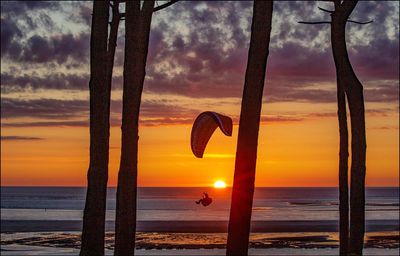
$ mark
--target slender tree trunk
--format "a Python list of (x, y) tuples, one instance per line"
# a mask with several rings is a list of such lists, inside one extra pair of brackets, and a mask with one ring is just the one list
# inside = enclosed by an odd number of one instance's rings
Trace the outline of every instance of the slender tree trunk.
[[(337, 85), (337, 99), (338, 111), (339, 133), (340, 138), (339, 161), (339, 213), (340, 218), (339, 229), (340, 255), (344, 256), (348, 255), (349, 229), (349, 204), (348, 181), (348, 131), (347, 122), (346, 99), (345, 89), (344, 87), (345, 81), (343, 80), (341, 68), (336, 67)], [(337, 33), (334, 25), (332, 23), (331, 36), (331, 41), (334, 41)], [(334, 47), (334, 43), (332, 43), (332, 49), (335, 54), (337, 51)], [(335, 63), (339, 63), (339, 59), (335, 58)], [(345, 20), (343, 24), (336, 24), (345, 27)], [(334, 7), (339, 8), (339, 5)]]
[(348, 132), (347, 123), (346, 104), (345, 93), (343, 89), (338, 86), (337, 90), (338, 110), (339, 131), (340, 139), (339, 166), (339, 201), (340, 223), (340, 231), (339, 235), (340, 247), (340, 256), (346, 256), (348, 253), (349, 216), (348, 174)]
[(351, 119), (351, 123), (352, 141), (351, 145), (352, 151), (351, 178), (350, 203), (350, 237), (349, 241), (350, 247), (350, 253), (357, 255), (362, 255), (364, 241), (365, 227), (365, 186), (366, 164), (366, 144), (365, 121), (365, 115), (363, 95), (363, 89), (361, 83), (353, 81), (355, 86), (350, 91), (347, 97), (349, 102), (349, 106)]
[(352, 137), (351, 148), (352, 155), (351, 174), (350, 205), (350, 223), (349, 252), (352, 255), (362, 255), (365, 227), (365, 184), (366, 162), (366, 144), (365, 121), (365, 115), (363, 93), (363, 87), (353, 70), (347, 53), (345, 37), (345, 27), (347, 19), (357, 4), (357, 1), (345, 1), (341, 4), (335, 2), (335, 11), (332, 15), (332, 47), (338, 79), (338, 88), (343, 88), (346, 94), (349, 106), (351, 122), (351, 133)]
[(137, 176), (138, 134), (139, 112), (142, 92), (145, 75), (145, 71), (151, 20), (154, 6), (154, 1), (145, 1), (140, 11), (140, 1), (126, 1), (126, 36), (124, 68), (123, 102), (122, 125), (122, 141), (120, 167), (118, 178), (115, 241), (115, 255), (134, 255), (135, 245), (136, 218), (137, 190)]
[(273, 1), (254, 1), (250, 46), (249, 50), (241, 110), (235, 168), (228, 232), (227, 251), (227, 255), (238, 255), (243, 256), (248, 254), (248, 247), (251, 218), (254, 189), (256, 163), (259, 125), (263, 91), (270, 38), (273, 5)]
[(109, 102), (110, 95), (110, 91), (106, 82), (107, 78), (107, 58), (108, 60), (107, 48), (109, 8), (108, 1), (95, 1), (93, 5), (93, 9), (90, 54), (90, 69), (91, 75), (89, 84), (90, 90), (90, 163), (87, 176), (88, 184), (83, 220), (82, 243), (80, 255), (104, 255), (104, 239), (106, 196), (108, 173), (109, 135), (109, 106), (104, 102)]

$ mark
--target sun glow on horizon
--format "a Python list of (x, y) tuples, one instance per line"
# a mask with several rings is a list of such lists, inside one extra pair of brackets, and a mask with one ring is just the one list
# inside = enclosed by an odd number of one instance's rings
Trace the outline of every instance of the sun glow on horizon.
[(225, 182), (221, 180), (217, 180), (216, 182), (215, 180), (214, 187), (215, 188), (219, 188), (217, 189), (226, 188), (226, 184)]

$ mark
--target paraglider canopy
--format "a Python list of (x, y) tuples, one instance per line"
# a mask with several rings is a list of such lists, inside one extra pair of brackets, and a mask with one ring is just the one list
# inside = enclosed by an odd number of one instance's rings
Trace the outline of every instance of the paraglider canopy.
[(219, 127), (223, 133), (227, 136), (232, 136), (232, 120), (230, 117), (219, 114), (215, 112), (207, 111), (200, 114), (196, 119), (193, 125), (191, 135), (191, 146), (193, 154), (198, 158), (202, 158), (204, 153), (205, 148), (209, 140), (217, 127)]

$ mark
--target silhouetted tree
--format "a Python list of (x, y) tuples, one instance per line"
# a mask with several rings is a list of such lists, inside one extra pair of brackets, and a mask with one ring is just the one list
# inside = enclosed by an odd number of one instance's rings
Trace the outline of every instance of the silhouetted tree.
[(338, 78), (338, 83), (340, 88), (344, 88), (347, 98), (349, 106), (351, 121), (351, 137), (352, 135), (351, 148), (352, 155), (351, 164), (350, 210), (350, 229), (349, 252), (356, 255), (362, 255), (365, 227), (365, 185), (366, 163), (366, 143), (365, 120), (365, 114), (363, 92), (363, 87), (353, 70), (347, 53), (345, 37), (345, 26), (349, 16), (357, 4), (357, 1), (345, 1), (342, 3), (335, 1), (335, 11), (332, 15), (332, 22), (331, 26), (332, 34), (332, 47)]
[[(340, 229), (340, 255), (362, 255), (365, 229), (365, 185), (366, 163), (366, 146), (365, 115), (363, 93), (363, 87), (353, 70), (347, 53), (345, 35), (345, 29), (347, 22), (362, 24), (367, 24), (371, 22), (360, 22), (349, 20), (350, 15), (354, 9), (358, 1), (340, 0), (334, 0), (335, 11), (318, 8), (331, 14), (331, 22), (300, 22), (306, 24), (331, 24), (331, 39), (333, 55), (336, 67), (337, 83), (338, 114), (340, 137), (339, 171)], [(348, 179), (348, 133), (346, 111), (346, 95), (350, 112), (352, 142), (351, 143), (352, 160), (351, 165), (350, 202), (350, 232), (348, 233), (349, 214), (348, 213)]]
[(253, 200), (258, 140), (259, 124), (267, 60), (269, 49), (273, 5), (273, 1), (259, 1), (255, 0), (253, 7), (253, 13), (250, 44), (241, 109), (235, 165), (234, 181), (233, 185), (229, 224), (228, 230), (227, 255), (238, 255), (242, 256), (247, 255), (249, 238), (251, 217)]
[(144, 81), (151, 21), (153, 12), (160, 10), (172, 4), (177, 1), (171, 1), (159, 6), (154, 7), (155, 0), (151, 1), (144, 1), (141, 9), (140, 1), (126, 1), (125, 26), (126, 30), (123, 84), (122, 134), (120, 167), (118, 177), (115, 238), (115, 255), (134, 255), (135, 245), (136, 219), (137, 191), (137, 170), (139, 112)]
[[(113, 5), (108, 1), (94, 1), (93, 6), (92, 24), (90, 44), (90, 80), (89, 84), (90, 92), (90, 162), (87, 175), (88, 183), (87, 193), (83, 219), (82, 240), (80, 255), (104, 255), (105, 216), (108, 172), (109, 146), (109, 124), (111, 83), (118, 27), (120, 18), (118, 11), (119, 2), (115, 0)], [(113, 8), (113, 12), (110, 30), (110, 35), (108, 35), (109, 13), (109, 8), (110, 4)]]
[(348, 181), (348, 130), (347, 123), (346, 102), (346, 98), (344, 88), (340, 87), (338, 82), (337, 85), (337, 100), (338, 112), (339, 134), (340, 139), (339, 148), (339, 241), (340, 255), (347, 255), (348, 252), (349, 214)]

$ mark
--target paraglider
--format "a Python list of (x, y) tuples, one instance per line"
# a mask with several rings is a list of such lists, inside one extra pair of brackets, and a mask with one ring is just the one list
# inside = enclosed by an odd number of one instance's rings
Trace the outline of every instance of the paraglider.
[(193, 125), (191, 135), (191, 146), (193, 154), (198, 158), (202, 158), (204, 153), (205, 148), (209, 140), (217, 127), (219, 127), (223, 133), (227, 136), (232, 136), (232, 120), (230, 117), (219, 114), (215, 112), (207, 111), (200, 114), (196, 119)]
[[(233, 127), (231, 118), (227, 116), (222, 115), (215, 112), (208, 111), (200, 113), (196, 119), (193, 125), (191, 133), (191, 148), (194, 155), (199, 158), (202, 158), (207, 144), (217, 127), (227, 136), (232, 136), (232, 129)], [(212, 198), (208, 196), (208, 195), (205, 191), (202, 198), (194, 202), (197, 204), (201, 204), (205, 207), (212, 203)]]
[(205, 207), (211, 204), (212, 202), (212, 197), (211, 199), (205, 191), (203, 194), (203, 198), (195, 202), (196, 204), (200, 204), (200, 203)]

